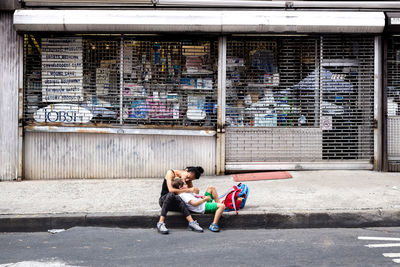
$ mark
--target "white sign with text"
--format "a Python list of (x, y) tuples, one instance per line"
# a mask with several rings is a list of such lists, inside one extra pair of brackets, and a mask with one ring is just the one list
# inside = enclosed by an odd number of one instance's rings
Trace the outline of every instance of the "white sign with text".
[(37, 110), (34, 114), (34, 120), (37, 122), (42, 122), (63, 123), (88, 123), (92, 119), (93, 115), (90, 111), (78, 105), (74, 104), (53, 104), (46, 107)]
[(83, 101), (83, 96), (82, 92), (83, 82), (82, 59), (83, 55), (82, 44), (82, 37), (64, 38), (42, 38), (42, 102), (76, 102)]

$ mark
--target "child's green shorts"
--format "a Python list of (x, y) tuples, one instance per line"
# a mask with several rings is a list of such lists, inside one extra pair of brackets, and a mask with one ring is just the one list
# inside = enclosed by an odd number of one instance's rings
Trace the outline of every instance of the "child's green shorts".
[(209, 192), (205, 192), (204, 196), (210, 196), (211, 200), (205, 203), (205, 213), (215, 213), (217, 209), (217, 203), (215, 202), (213, 202), (213, 198), (211, 194)]

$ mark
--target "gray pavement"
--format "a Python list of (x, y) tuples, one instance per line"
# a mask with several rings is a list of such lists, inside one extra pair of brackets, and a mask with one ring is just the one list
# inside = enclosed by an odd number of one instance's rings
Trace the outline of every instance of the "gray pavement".
[[(222, 227), (239, 228), (277, 228), (334, 227), (400, 226), (400, 173), (385, 173), (370, 171), (331, 171), (290, 171), (293, 179), (254, 181), (246, 182), (250, 189), (249, 197), (245, 208), (236, 215), (232, 212), (224, 213), (221, 223)], [(40, 231), (56, 228), (66, 228), (77, 226), (154, 227), (160, 212), (158, 200), (161, 189), (162, 178), (156, 179), (82, 180), (50, 180), (11, 182), (0, 182), (0, 231)], [(204, 176), (193, 183), (203, 192), (208, 185), (214, 185), (221, 194), (235, 184), (231, 175), (223, 176)], [(183, 227), (187, 224), (181, 214), (173, 212), (167, 217), (167, 226), (172, 227)], [(201, 224), (209, 225), (211, 215), (195, 215)]]

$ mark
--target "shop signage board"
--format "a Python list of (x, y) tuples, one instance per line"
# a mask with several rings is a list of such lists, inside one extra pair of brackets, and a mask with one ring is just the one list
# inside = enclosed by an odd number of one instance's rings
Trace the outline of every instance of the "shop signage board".
[(82, 46), (82, 37), (74, 37), (72, 38), (42, 38), (42, 102), (76, 102), (83, 101), (82, 88), (83, 79), (82, 62), (83, 53)]
[(46, 107), (37, 110), (34, 115), (35, 122), (41, 122), (62, 123), (89, 123), (93, 116), (92, 113), (88, 110), (78, 105), (74, 104), (53, 104)]

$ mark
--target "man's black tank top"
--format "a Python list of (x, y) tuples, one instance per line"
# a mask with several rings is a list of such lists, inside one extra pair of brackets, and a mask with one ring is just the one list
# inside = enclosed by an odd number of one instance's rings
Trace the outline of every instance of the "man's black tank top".
[[(165, 180), (165, 177), (162, 185), (161, 196), (165, 195), (165, 194), (169, 193), (169, 192), (166, 179)], [(172, 173), (173, 171), (174, 176), (176, 176), (175, 172), (171, 169)]]

